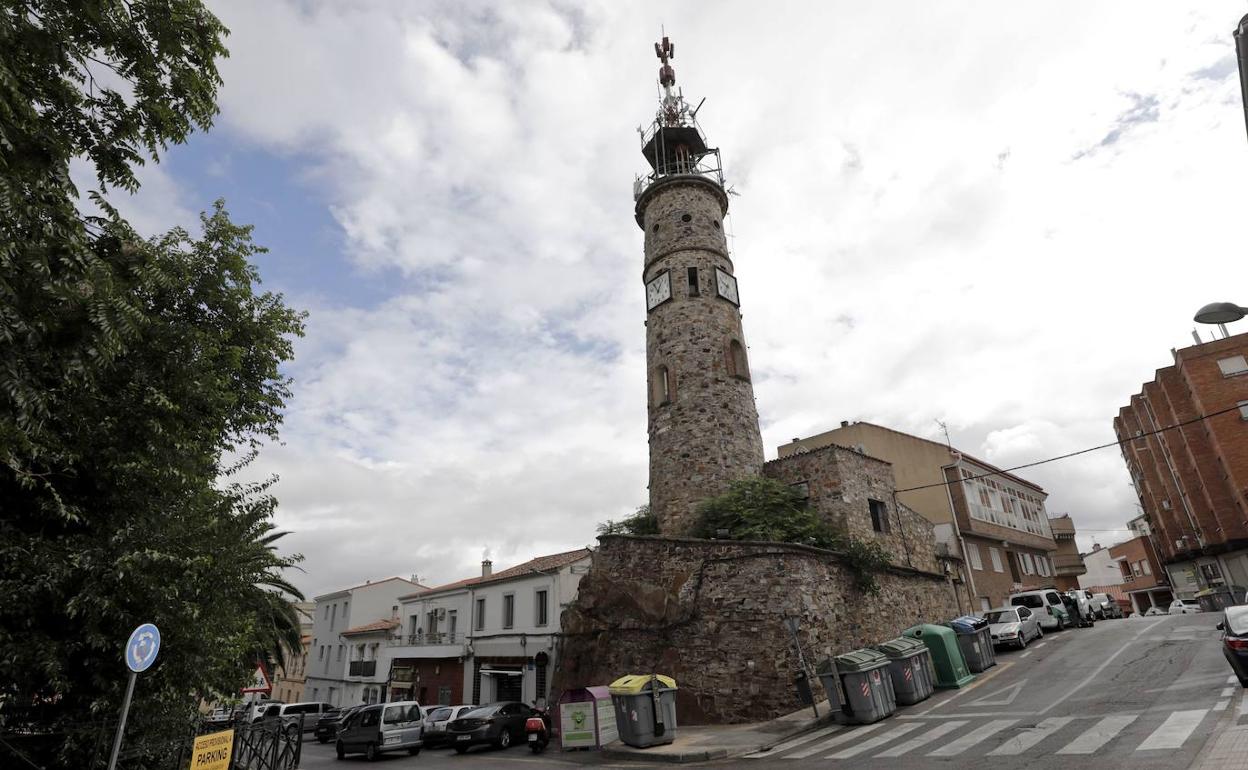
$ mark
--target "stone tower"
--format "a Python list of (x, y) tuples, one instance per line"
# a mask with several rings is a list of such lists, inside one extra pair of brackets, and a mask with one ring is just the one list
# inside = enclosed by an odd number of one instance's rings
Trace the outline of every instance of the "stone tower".
[(635, 217), (645, 236), (643, 278), (647, 309), (648, 425), (650, 457), (650, 505), (664, 536), (686, 535), (694, 525), (696, 508), (699, 502), (725, 491), (732, 480), (761, 473), (763, 450), (740, 311), (740, 297), (722, 224), (728, 206), (718, 149), (708, 148), (691, 110), (674, 87), (673, 46), (665, 36), (655, 49), (662, 63), (659, 80), (664, 95), (654, 123), (642, 133), (643, 152), (653, 172), (635, 181)]

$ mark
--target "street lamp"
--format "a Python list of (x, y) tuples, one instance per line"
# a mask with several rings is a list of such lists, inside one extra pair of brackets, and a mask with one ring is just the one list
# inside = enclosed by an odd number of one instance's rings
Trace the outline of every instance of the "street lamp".
[(1240, 320), (1248, 314), (1248, 309), (1229, 302), (1218, 302), (1208, 304), (1201, 308), (1194, 317), (1195, 322), (1205, 324), (1224, 324)]
[(1248, 127), (1248, 14), (1240, 19), (1234, 34), (1241, 86), (1241, 94), (1244, 105), (1246, 123)]

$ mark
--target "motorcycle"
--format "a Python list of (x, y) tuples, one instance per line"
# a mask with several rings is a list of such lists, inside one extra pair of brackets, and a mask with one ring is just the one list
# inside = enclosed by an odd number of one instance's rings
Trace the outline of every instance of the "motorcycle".
[(543, 710), (534, 708), (531, 716), (526, 720), (525, 729), (527, 742), (533, 753), (537, 754), (542, 752), (550, 742), (551, 732), (548, 713)]

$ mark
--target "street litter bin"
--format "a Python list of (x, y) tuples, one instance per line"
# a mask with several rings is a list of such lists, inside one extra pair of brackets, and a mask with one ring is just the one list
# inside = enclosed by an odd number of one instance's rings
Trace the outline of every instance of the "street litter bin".
[(841, 721), (859, 724), (870, 724), (891, 715), (896, 709), (896, 701), (891, 679), (886, 669), (889, 664), (888, 658), (877, 650), (861, 649), (835, 657), (835, 669), (839, 673), (845, 701), (840, 712), (834, 712)]
[(630, 746), (641, 748), (674, 742), (676, 731), (675, 695), (677, 688), (675, 680), (667, 676), (655, 674), (637, 674), (624, 676), (612, 682), (608, 689), (614, 705), (616, 722), (620, 740)]
[(902, 636), (922, 641), (931, 655), (936, 675), (936, 686), (942, 688), (960, 688), (970, 683), (975, 677), (968, 669), (957, 640), (957, 634), (949, 627), (930, 624), (922, 624), (905, 630)]
[(980, 673), (995, 665), (996, 661), (988, 622), (984, 619), (976, 616), (961, 616), (949, 622), (949, 626), (955, 630), (959, 647), (970, 672)]
[(935, 674), (930, 653), (925, 644), (916, 639), (904, 637), (899, 637), (874, 647), (889, 658), (888, 670), (891, 679), (896, 700), (899, 705), (912, 705), (924, 700), (932, 695), (935, 685)]
[(795, 689), (798, 700), (802, 705), (811, 705), (814, 701), (810, 682), (805, 671), (802, 671), (797, 674), (794, 680)]

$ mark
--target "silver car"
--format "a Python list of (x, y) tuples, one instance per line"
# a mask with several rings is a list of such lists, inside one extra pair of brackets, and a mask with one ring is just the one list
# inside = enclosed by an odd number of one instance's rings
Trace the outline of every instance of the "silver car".
[(1015, 645), (1020, 649), (1024, 649), (1030, 640), (1042, 638), (1043, 633), (1035, 613), (1025, 606), (1013, 606), (994, 609), (985, 613), (984, 618), (988, 621), (993, 645)]
[(431, 707), (424, 720), (424, 741), (426, 746), (431, 748), (448, 742), (446, 738), (446, 726), (450, 721), (458, 718), (463, 714), (476, 708), (475, 704), (470, 705), (462, 705)]
[(366, 706), (349, 716), (337, 734), (336, 748), (337, 758), (342, 759), (347, 753), (363, 753), (369, 761), (375, 760), (380, 753), (404, 750), (415, 757), (423, 746), (423, 728), (420, 705), (414, 701), (400, 701)]

